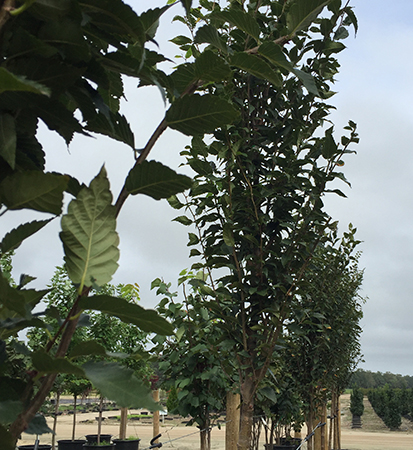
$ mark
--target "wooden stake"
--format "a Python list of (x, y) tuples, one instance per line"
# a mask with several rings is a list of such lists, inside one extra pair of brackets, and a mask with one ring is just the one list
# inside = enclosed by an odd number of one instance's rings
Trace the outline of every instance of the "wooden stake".
[[(157, 436), (159, 434), (160, 426), (160, 412), (158, 411), (154, 411), (153, 416), (153, 437)], [(159, 401), (159, 390), (157, 389), (158, 390), (153, 390), (152, 393), (154, 401), (158, 403)], [(158, 440), (156, 440), (155, 443), (158, 443)]]
[(237, 450), (237, 446), (239, 435), (240, 413), (240, 395), (228, 391), (226, 401), (226, 420), (225, 449), (228, 450)]
[(124, 440), (126, 439), (127, 423), (128, 409), (126, 408), (121, 408), (120, 428), (119, 431), (119, 439)]

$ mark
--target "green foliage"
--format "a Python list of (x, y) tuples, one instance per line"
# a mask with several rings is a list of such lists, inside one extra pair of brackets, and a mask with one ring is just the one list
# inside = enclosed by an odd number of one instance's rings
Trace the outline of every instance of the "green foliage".
[(363, 399), (364, 396), (362, 391), (356, 386), (354, 386), (351, 393), (350, 398), (350, 411), (352, 415), (358, 416), (362, 416), (364, 412), (364, 408)]
[(402, 397), (406, 394), (402, 391), (390, 388), (387, 385), (382, 388), (373, 389), (368, 391), (368, 398), (377, 415), (383, 420), (386, 426), (392, 430), (396, 430), (401, 426)]

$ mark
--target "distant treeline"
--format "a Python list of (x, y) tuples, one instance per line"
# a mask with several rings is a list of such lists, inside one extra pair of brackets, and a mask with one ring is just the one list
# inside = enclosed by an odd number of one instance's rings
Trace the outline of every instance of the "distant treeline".
[(393, 389), (400, 389), (413, 388), (413, 376), (395, 374), (388, 372), (383, 373), (381, 372), (374, 372), (358, 369), (352, 376), (351, 380), (350, 378), (349, 388), (351, 388), (355, 385), (361, 388), (368, 389), (380, 388), (386, 386)]

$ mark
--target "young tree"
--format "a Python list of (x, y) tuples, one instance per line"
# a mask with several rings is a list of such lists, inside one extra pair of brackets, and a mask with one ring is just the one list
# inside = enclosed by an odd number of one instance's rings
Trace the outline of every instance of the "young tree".
[[(332, 105), (326, 102), (334, 95), (332, 87), (339, 66), (335, 55), (346, 47), (340, 41), (348, 36), (347, 25), (357, 25), (352, 9), (340, 1), (266, 1), (232, 2), (222, 7), (215, 2), (204, 2), (188, 16), (178, 19), (188, 24), (194, 38), (177, 39), (185, 53), (195, 55), (196, 61), (177, 69), (191, 77), (196, 71), (196, 65), (208, 58), (212, 61), (221, 56), (235, 70), (233, 78), (225, 83), (209, 83), (206, 92), (231, 98), (240, 111), (240, 121), (215, 131), (211, 139), (205, 140), (195, 137), (185, 153), (188, 163), (196, 171), (195, 183), (185, 203), (175, 199), (170, 203), (178, 209), (188, 207), (191, 212), (175, 219), (186, 225), (195, 224), (199, 234), (190, 233), (191, 255), (203, 257), (203, 262), (194, 264), (193, 268), (202, 268), (211, 275), (210, 285), (217, 299), (209, 305), (221, 321), (238, 367), (242, 401), (239, 450), (247, 450), (250, 445), (255, 396), (272, 360), (275, 348), (284, 330), (284, 323), (294, 312), (294, 295), (312, 256), (332, 222), (323, 207), (323, 196), (330, 191), (329, 183), (336, 179), (346, 180), (339, 168), (344, 164), (343, 157), (358, 140), (355, 123), (350, 122), (339, 144), (334, 137), (333, 127), (325, 128)], [(214, 281), (214, 269), (225, 269), (225, 274)], [(209, 45), (202, 53), (200, 43)]]

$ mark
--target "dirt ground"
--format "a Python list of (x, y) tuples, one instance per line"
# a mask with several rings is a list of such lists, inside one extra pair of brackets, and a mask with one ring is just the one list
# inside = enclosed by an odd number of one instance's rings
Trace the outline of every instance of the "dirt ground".
[[(363, 416), (363, 429), (351, 429), (351, 420), (349, 410), (349, 396), (343, 395), (341, 400), (342, 414), (342, 449), (355, 450), (413, 450), (413, 426), (411, 422), (404, 421), (399, 431), (389, 431), (374, 413), (369, 403), (365, 401), (365, 412)], [(189, 427), (166, 420), (160, 428), (162, 436), (160, 440), (166, 450), (199, 450), (199, 432), (196, 427)], [(141, 439), (140, 450), (146, 450), (153, 435), (153, 430), (150, 419), (143, 422), (129, 421), (127, 433), (128, 436), (137, 436)], [(76, 438), (82, 438), (87, 434), (97, 434), (97, 413), (86, 413), (77, 415)], [(71, 439), (73, 415), (63, 415), (58, 417), (56, 441), (60, 439)], [(117, 412), (111, 411), (102, 413), (105, 419), (102, 425), (102, 433), (111, 434), (116, 438), (119, 432), (119, 424), (114, 420), (108, 418), (118, 414)], [(225, 450), (225, 424), (220, 428), (212, 428), (211, 450)], [(34, 442), (34, 436), (24, 434), (18, 444), (30, 444)], [(51, 443), (51, 434), (40, 436), (40, 443)], [(301, 435), (305, 436), (305, 429)], [(301, 448), (305, 449), (305, 445)]]

